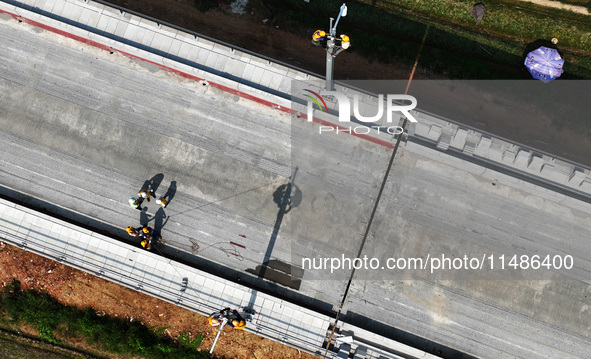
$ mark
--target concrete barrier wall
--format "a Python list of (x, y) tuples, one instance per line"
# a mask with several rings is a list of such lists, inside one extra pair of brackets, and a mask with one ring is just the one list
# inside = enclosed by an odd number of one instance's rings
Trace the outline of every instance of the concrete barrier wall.
[(195, 312), (206, 315), (226, 307), (239, 310), (249, 308), (255, 311), (245, 330), (258, 334), (311, 353), (320, 352), (332, 319), (326, 316), (308, 309), (223, 279), (137, 247), (63, 221), (5, 200), (0, 200), (0, 237), (2, 241), (135, 290), (175, 304)]

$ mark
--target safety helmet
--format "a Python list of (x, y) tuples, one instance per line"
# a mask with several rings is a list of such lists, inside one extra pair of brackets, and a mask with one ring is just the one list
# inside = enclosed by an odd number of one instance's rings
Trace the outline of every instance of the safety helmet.
[(128, 233), (132, 232), (133, 228), (130, 226), (129, 225), (126, 229), (127, 233)]
[(322, 30), (319, 30), (317, 31), (319, 36), (323, 37), (326, 36), (326, 32)]
[(136, 198), (135, 197), (131, 197), (129, 200), (129, 203), (132, 204), (136, 202)]
[(142, 231), (145, 233), (149, 233), (149, 229), (146, 227), (144, 227)]
[(142, 247), (146, 247), (146, 246), (148, 242), (146, 240), (142, 240), (141, 243)]
[(246, 322), (243, 320), (239, 320), (235, 319), (232, 322), (233, 327), (234, 325), (234, 329), (244, 329), (246, 326)]
[(343, 34), (344, 35), (341, 35), (342, 42), (350, 42), (350, 40), (348, 36)]

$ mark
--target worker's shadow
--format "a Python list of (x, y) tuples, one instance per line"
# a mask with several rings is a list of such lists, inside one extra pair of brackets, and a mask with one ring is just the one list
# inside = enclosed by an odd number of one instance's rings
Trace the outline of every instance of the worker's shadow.
[(167, 202), (167, 205), (170, 204), (176, 193), (177, 188), (176, 181), (172, 181), (167, 191), (162, 197), (164, 197)]
[(138, 191), (138, 192), (145, 189), (150, 189), (154, 192), (156, 192), (162, 181), (164, 176), (162, 173), (159, 173), (154, 176), (150, 179), (145, 181), (141, 188)]

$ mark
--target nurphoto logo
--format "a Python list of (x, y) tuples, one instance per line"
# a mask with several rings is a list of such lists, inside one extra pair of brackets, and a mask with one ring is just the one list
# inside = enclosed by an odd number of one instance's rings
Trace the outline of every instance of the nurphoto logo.
[[(418, 122), (409, 111), (414, 109), (417, 104), (416, 98), (410, 95), (390, 94), (386, 95), (386, 105), (384, 105), (384, 95), (378, 95), (377, 113), (373, 116), (362, 116), (359, 109), (359, 95), (353, 94), (353, 107), (347, 96), (337, 91), (322, 91), (321, 94), (304, 88), (304, 96), (310, 99), (307, 104), (307, 121), (312, 123), (314, 106), (315, 104), (321, 112), (328, 112), (326, 103), (324, 97), (332, 96), (338, 100), (339, 123), (351, 123), (351, 106), (356, 120), (362, 123), (371, 123), (376, 124), (383, 116), (386, 110), (386, 123), (390, 125), (393, 121), (393, 112), (401, 112), (412, 123)], [(319, 133), (328, 132), (340, 132), (360, 134), (367, 134), (371, 132), (372, 128), (378, 131), (384, 131), (394, 135), (403, 133), (404, 129), (399, 126), (370, 126), (362, 125), (360, 126), (350, 126), (343, 128), (328, 126), (320, 126)], [(394, 101), (409, 101), (411, 104), (399, 104)]]

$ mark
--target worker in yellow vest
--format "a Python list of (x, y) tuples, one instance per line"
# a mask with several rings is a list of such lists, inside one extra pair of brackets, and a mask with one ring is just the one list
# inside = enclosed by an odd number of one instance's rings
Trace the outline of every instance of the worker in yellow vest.
[(335, 46), (333, 50), (332, 57), (336, 57), (336, 56), (350, 47), (350, 40), (348, 36), (344, 34), (340, 36), (340, 39), (341, 43), (339, 46)]
[(216, 326), (221, 324), (224, 318), (227, 320), (227, 318), (230, 313), (230, 308), (225, 308), (223, 309), (218, 311), (211, 314), (208, 318), (208, 324), (212, 326)]
[(326, 32), (323, 30), (318, 30), (316, 31), (315, 31), (312, 37), (312, 45), (316, 46), (317, 47), (323, 45), (321, 46), (326, 47)]
[(228, 315), (229, 324), (231, 327), (235, 329), (240, 330), (244, 329), (246, 326), (246, 322), (242, 316), (235, 310), (234, 309), (230, 315)]
[(130, 236), (135, 237), (140, 237), (141, 232), (141, 227), (137, 228), (138, 229), (131, 227), (133, 226), (128, 226), (126, 229), (126, 231)]
[(156, 231), (152, 228), (148, 226), (144, 226), (142, 230), (141, 236), (145, 239), (148, 240), (150, 240), (154, 238), (156, 240), (162, 237), (160, 233)]
[(140, 243), (143, 248), (149, 251), (151, 251), (151, 238), (149, 239), (145, 239), (140, 242), (142, 243)]
[(138, 197), (142, 197), (140, 198), (145, 199), (149, 202), (150, 201), (150, 197), (155, 197), (155, 194), (153, 190), (149, 188), (147, 189), (143, 189), (138, 193)]
[(161, 206), (162, 208), (166, 208), (167, 204), (168, 204), (167, 200), (163, 197), (158, 198), (155, 202), (157, 204)]
[(225, 318), (229, 326), (235, 329), (240, 330), (244, 329), (246, 326), (246, 322), (244, 318), (235, 310), (230, 310), (230, 308), (226, 308), (211, 314), (208, 318), (208, 324), (212, 326), (216, 326), (221, 324)]

